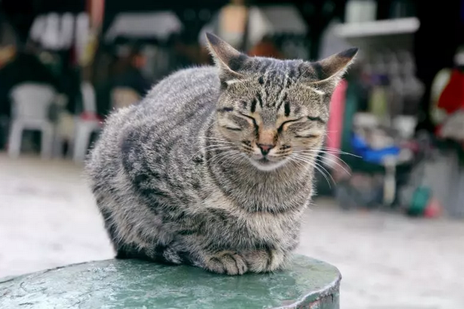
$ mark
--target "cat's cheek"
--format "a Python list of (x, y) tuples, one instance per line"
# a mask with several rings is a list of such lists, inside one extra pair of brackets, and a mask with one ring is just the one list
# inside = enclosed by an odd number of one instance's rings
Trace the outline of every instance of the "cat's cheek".
[(219, 132), (225, 140), (226, 144), (224, 144), (224, 146), (228, 145), (232, 146), (233, 145), (240, 145), (244, 140), (248, 140), (248, 135), (246, 132), (242, 131), (235, 131), (224, 129), (220, 129)]
[(322, 142), (318, 139), (317, 140), (313, 138), (309, 138), (307, 139), (295, 139), (292, 144), (296, 151), (297, 150), (309, 150), (322, 148), (321, 147)]
[(230, 141), (234, 141), (238, 140), (242, 133), (241, 131), (236, 131), (230, 130), (226, 128), (222, 128), (221, 127), (220, 132), (222, 135), (223, 136)]

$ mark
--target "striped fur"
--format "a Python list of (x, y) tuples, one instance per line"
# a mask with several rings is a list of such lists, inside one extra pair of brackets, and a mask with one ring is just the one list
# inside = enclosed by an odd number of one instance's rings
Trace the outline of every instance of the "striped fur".
[[(249, 58), (236, 51), (211, 34), (208, 38), (217, 66), (186, 69), (176, 72), (156, 85), (139, 104), (116, 111), (107, 119), (104, 131), (92, 150), (86, 163), (86, 169), (94, 195), (105, 222), (106, 228), (119, 258), (141, 258), (165, 263), (194, 265), (218, 273), (237, 274), (272, 271), (283, 268), (291, 253), (298, 243), (300, 218), (312, 194), (314, 161), (315, 153), (322, 144), (331, 92), (354, 53), (340, 60), (341, 54), (315, 69), (314, 64), (298, 60), (282, 61), (266, 58)], [(271, 147), (266, 161), (258, 146), (264, 144)]]

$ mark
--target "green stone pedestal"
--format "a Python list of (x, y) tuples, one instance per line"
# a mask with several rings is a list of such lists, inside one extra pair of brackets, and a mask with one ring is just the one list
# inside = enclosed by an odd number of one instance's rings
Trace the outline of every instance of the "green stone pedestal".
[(19, 308), (26, 309), (65, 309), (69, 308), (92, 309), (160, 308), (165, 309), (213, 309), (293, 308), (332, 309), (339, 308), (339, 287), (341, 276), (336, 268), (323, 262), (302, 256), (295, 256), (289, 270), (268, 274), (246, 274), (242, 276), (229, 276), (213, 274), (198, 268), (183, 266), (169, 266), (135, 260), (108, 260), (72, 265), (7, 279), (0, 279), (0, 308), (9, 309)]

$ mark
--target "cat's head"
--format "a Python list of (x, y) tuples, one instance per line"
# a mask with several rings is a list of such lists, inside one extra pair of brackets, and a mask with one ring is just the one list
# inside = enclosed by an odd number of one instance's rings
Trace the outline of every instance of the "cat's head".
[(250, 57), (238, 51), (215, 35), (207, 33), (207, 39), (209, 48), (218, 69), (221, 86), (221, 93), (217, 103), (216, 124), (220, 134), (256, 167), (261, 170), (272, 170), (292, 160), (303, 162), (309, 157), (314, 157), (324, 141), (329, 113), (329, 105), (332, 94), (343, 74), (357, 53), (357, 48), (350, 49), (316, 62), (307, 62), (300, 60), (282, 60), (260, 57)]

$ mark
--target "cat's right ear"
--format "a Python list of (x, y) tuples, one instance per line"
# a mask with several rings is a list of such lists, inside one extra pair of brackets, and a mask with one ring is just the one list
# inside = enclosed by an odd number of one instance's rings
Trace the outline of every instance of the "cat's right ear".
[(215, 35), (210, 33), (206, 33), (207, 45), (215, 63), (219, 70), (219, 76), (222, 83), (229, 84), (244, 78), (244, 75), (240, 74), (238, 71), (247, 58), (247, 56), (233, 48), (233, 47)]

